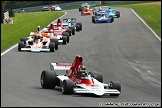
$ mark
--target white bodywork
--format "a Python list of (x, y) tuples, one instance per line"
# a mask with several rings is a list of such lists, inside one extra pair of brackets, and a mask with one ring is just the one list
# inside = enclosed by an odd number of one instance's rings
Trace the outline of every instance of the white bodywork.
[[(110, 83), (108, 84), (102, 83), (97, 80), (93, 77), (90, 76), (92, 75), (88, 75), (82, 79), (86, 79), (93, 80), (95, 85), (78, 84), (77, 85), (74, 81), (74, 87), (73, 89), (74, 93), (91, 93), (96, 95), (101, 96), (105, 94), (120, 94), (120, 92), (116, 89), (110, 89), (109, 86), (110, 88)], [(70, 69), (72, 65), (72, 63), (50, 63), (50, 69), (53, 70), (70, 70)], [(59, 75), (56, 77), (58, 77), (60, 81), (60, 84), (61, 86), (61, 82), (65, 80), (72, 80), (70, 79), (65, 75)]]
[(53, 8), (52, 9), (56, 10), (54, 11), (63, 10), (60, 6), (56, 5), (55, 5), (51, 7)]
[(77, 84), (76, 86), (82, 87), (80, 88), (77, 87), (73, 89), (74, 93), (93, 93), (93, 94), (101, 96), (101, 95), (108, 94), (120, 94), (120, 92), (116, 89), (110, 89), (108, 88), (109, 84), (102, 83), (97, 80), (94, 78), (93, 79), (93, 80), (95, 84), (95, 85), (90, 86), (92, 85), (87, 86), (86, 84)]
[[(40, 51), (49, 52), (50, 51), (49, 46), (50, 41), (48, 41), (45, 46), (47, 46), (47, 48), (40, 48), (40, 47), (42, 43), (39, 42), (39, 43), (34, 42), (32, 46), (30, 47), (32, 48), (21, 48), (22, 51), (26, 51), (37, 52), (42, 52)], [(26, 47), (30, 45), (29, 44), (27, 40), (26, 43)]]

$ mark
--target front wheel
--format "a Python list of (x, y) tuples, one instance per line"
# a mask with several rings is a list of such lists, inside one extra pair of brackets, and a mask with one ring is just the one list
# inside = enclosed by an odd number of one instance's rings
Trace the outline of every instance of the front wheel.
[(19, 42), (18, 45), (18, 51), (21, 51), (21, 48), (24, 48), (24, 42)]
[(72, 94), (73, 93), (74, 83), (70, 80), (64, 80), (62, 83), (61, 89), (63, 94)]
[(50, 52), (54, 52), (55, 50), (55, 43), (54, 42), (50, 42), (49, 45)]
[[(119, 82), (120, 81), (110, 81), (109, 86), (110, 84), (109, 88), (112, 89), (117, 89), (120, 93), (121, 91), (121, 86)], [(119, 96), (121, 94), (109, 94), (112, 96)]]

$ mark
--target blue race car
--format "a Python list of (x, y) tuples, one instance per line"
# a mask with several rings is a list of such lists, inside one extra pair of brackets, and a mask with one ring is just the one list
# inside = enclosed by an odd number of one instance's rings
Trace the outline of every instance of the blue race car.
[(95, 23), (112, 23), (114, 20), (113, 16), (109, 16), (108, 14), (104, 13), (105, 14), (102, 13), (100, 14), (98, 14), (94, 16), (92, 16), (92, 22)]
[(113, 16), (115, 18), (119, 18), (120, 16), (120, 12), (118, 10), (117, 12), (115, 8), (111, 8), (110, 6), (101, 6), (100, 8), (106, 12), (109, 16)]
[(115, 8), (111, 8), (110, 6), (101, 6), (97, 8), (95, 8), (95, 13), (94, 11), (95, 15), (102, 13), (106, 13), (110, 16), (113, 16), (115, 18), (119, 18), (120, 16), (120, 12), (118, 10), (117, 12)]

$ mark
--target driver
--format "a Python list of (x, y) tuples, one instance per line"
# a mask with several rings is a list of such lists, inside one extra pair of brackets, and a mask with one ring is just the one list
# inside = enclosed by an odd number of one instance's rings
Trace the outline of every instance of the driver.
[(80, 77), (85, 77), (87, 75), (86, 68), (84, 66), (80, 66), (78, 67), (77, 76)]
[(41, 42), (41, 37), (38, 33), (35, 37), (34, 35), (34, 42), (37, 43)]

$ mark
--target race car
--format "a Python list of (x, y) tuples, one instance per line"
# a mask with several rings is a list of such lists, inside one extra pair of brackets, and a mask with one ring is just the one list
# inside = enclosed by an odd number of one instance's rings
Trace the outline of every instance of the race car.
[(93, 15), (94, 14), (92, 10), (86, 8), (82, 10), (81, 13), (82, 16), (87, 15)]
[[(77, 22), (76, 24), (76, 18), (64, 18), (63, 21), (62, 25), (65, 27), (67, 27), (71, 29), (75, 29), (77, 31), (83, 30), (82, 29), (82, 23), (81, 22)], [(73, 31), (74, 30), (72, 30), (72, 31)], [(74, 31), (74, 33), (75, 33), (75, 32)]]
[[(83, 57), (79, 55), (76, 55), (76, 56), (73, 63), (50, 63), (50, 69), (52, 70), (43, 70), (41, 74), (40, 81), (42, 88), (50, 89), (54, 89), (56, 86), (60, 88), (63, 94), (94, 94), (98, 96), (102, 96), (103, 95), (108, 94), (112, 96), (119, 96), (121, 92), (121, 86), (119, 82), (120, 81), (110, 81), (108, 84), (104, 83), (103, 82), (103, 78), (101, 72), (88, 72), (84, 66), (83, 61)], [(60, 70), (65, 71), (67, 72), (63, 75), (60, 75), (56, 73), (56, 69), (58, 71)]]
[(111, 23), (115, 20), (114, 19), (112, 16), (108, 16), (108, 15), (104, 13), (102, 13), (98, 14), (100, 13), (96, 14), (95, 16), (92, 16), (92, 22), (95, 23)]
[(56, 5), (51, 6), (52, 10), (55, 11), (62, 11), (63, 10), (60, 6)]
[(54, 52), (55, 50), (55, 43), (50, 41), (50, 39), (45, 37), (42, 37), (38, 35), (34, 36), (30, 36), (29, 39), (27, 36), (27, 38), (25, 37), (20, 39), (20, 42), (18, 44), (18, 51), (25, 51), (38, 52), (45, 51), (50, 52)]
[(92, 6), (87, 3), (82, 3), (79, 8), (79, 12), (80, 12), (84, 9), (86, 8), (90, 8), (91, 10)]
[(40, 26), (36, 27), (38, 28), (37, 32), (32, 32), (31, 31), (30, 36), (36, 36), (38, 32), (40, 35), (41, 36), (45, 37), (50, 38), (50, 41), (55, 43), (55, 50), (58, 50), (58, 45), (64, 45), (68, 43), (69, 43), (69, 34), (66, 33), (66, 32), (62, 34), (62, 30), (61, 29), (63, 28), (53, 30), (51, 27), (54, 25), (52, 23), (51, 25), (48, 32), (41, 32), (40, 30)]
[(100, 8), (99, 6), (99, 11), (96, 11), (95, 15), (96, 14), (99, 12), (100, 14), (100, 12), (104, 12), (108, 14), (109, 16), (113, 16), (115, 18), (119, 18), (120, 16), (120, 12), (118, 10), (117, 12), (115, 8), (111, 8), (110, 6), (101, 6)]
[[(51, 28), (53, 28), (53, 30), (57, 30), (61, 28), (60, 27), (62, 28), (62, 33), (68, 32), (69, 34), (69, 36), (74, 35), (75, 35), (74, 31), (75, 33), (75, 27), (74, 29), (72, 28), (64, 27), (62, 22), (61, 19), (58, 19), (56, 23), (50, 23), (54, 25), (55, 26)], [(48, 32), (51, 25), (48, 26), (42, 30), (45, 32)]]

